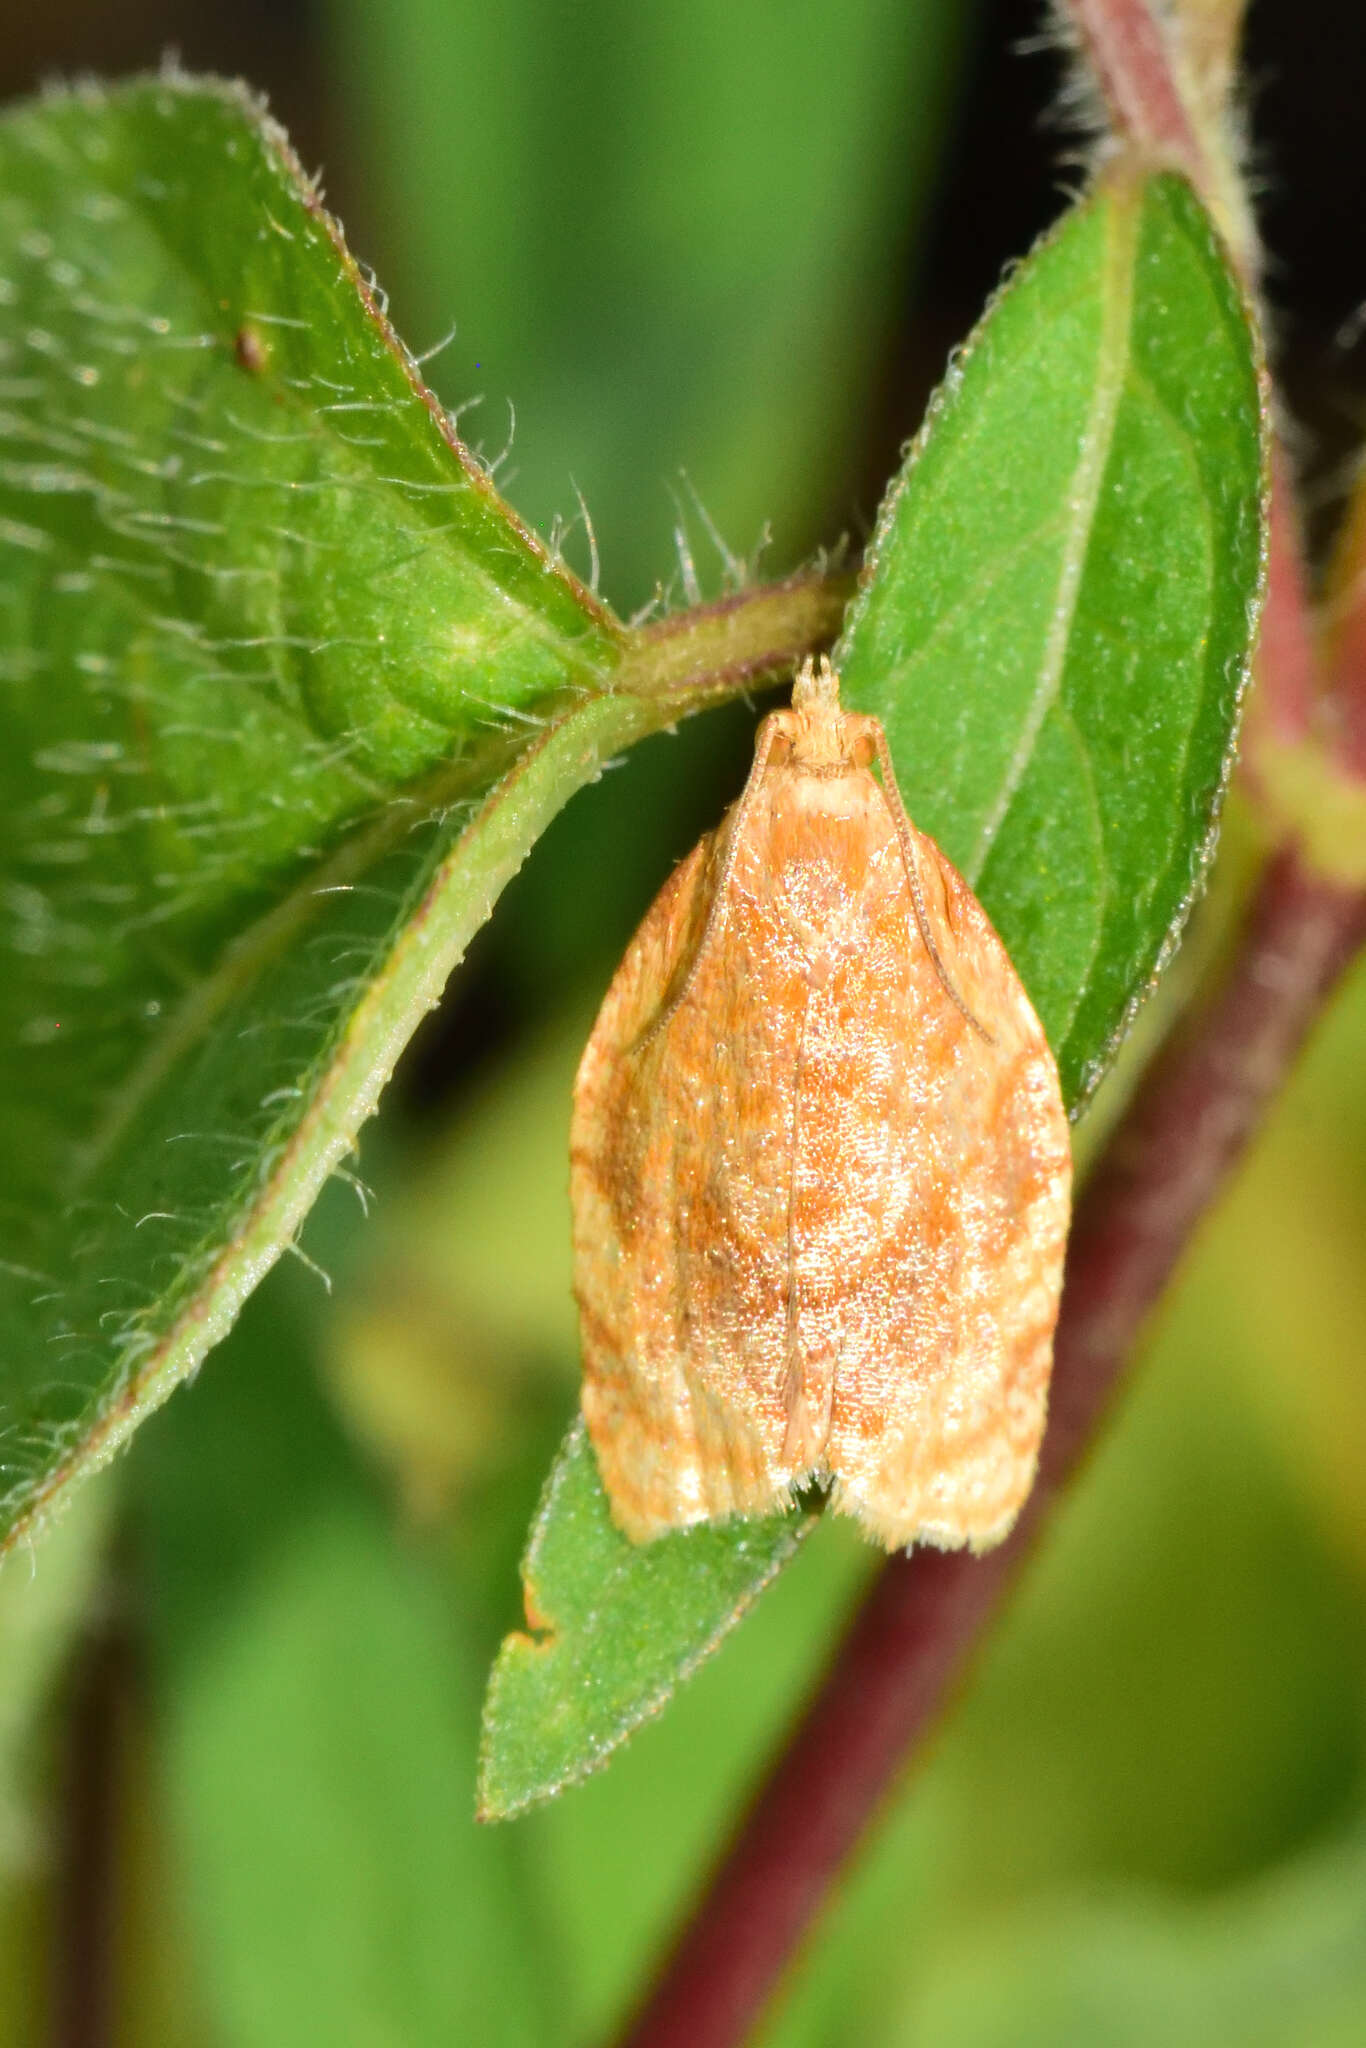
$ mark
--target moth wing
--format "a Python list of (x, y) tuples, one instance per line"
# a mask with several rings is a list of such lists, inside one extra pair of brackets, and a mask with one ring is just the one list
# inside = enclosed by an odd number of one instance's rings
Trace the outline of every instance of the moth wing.
[[(828, 1452), (838, 1506), (890, 1549), (916, 1542), (985, 1548), (1006, 1534), (1031, 1486), (1044, 1424), (1070, 1199), (1070, 1143), (1055, 1065), (1040, 1025), (1004, 948), (971, 890), (930, 839), (916, 831), (903, 817), (903, 847), (918, 884), (906, 955), (905, 1028), (889, 1035), (884, 1063), (900, 1204), (874, 1257), (852, 1281), (841, 1312), (846, 1338), (835, 1383)], [(875, 1016), (880, 991), (849, 987), (844, 1003)], [(887, 915), (895, 924), (915, 898)]]
[(731, 890), (721, 919), (709, 924), (725, 827), (677, 869), (645, 917), (605, 998), (576, 1076), (570, 1147), (575, 1279), (583, 1348), (583, 1409), (615, 1518), (636, 1541), (702, 1520), (772, 1511), (789, 1501), (782, 1449), (787, 1417), (782, 1401), (787, 1248), (785, 1178), (776, 1159), (790, 1125), (791, 1058), (779, 1044), (788, 1027), (781, 1004), (754, 1004), (754, 950), (764, 944), (754, 905)]

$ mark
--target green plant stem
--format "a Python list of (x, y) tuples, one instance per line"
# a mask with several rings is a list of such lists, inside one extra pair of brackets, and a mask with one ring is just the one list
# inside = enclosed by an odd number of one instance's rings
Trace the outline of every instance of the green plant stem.
[(1268, 863), (1225, 984), (1208, 1008), (1158, 1056), (1084, 1190), (1071, 1241), (1046, 1440), (1034, 1494), (1009, 1541), (985, 1557), (928, 1551), (890, 1557), (636, 2018), (621, 2037), (621, 2048), (733, 2048), (743, 2042), (829, 1888), (914, 1749), (936, 1720), (1108, 1407), (1125, 1358), (1188, 1240), (1256, 1128), (1335, 985), (1366, 939), (1366, 894), (1337, 889), (1312, 873), (1292, 847)]
[(780, 677), (806, 654), (832, 644), (857, 581), (851, 572), (803, 571), (777, 584), (745, 589), (709, 604), (667, 616), (639, 631), (614, 678), (613, 689), (658, 699), (693, 702), (701, 695), (730, 695), (747, 686)]

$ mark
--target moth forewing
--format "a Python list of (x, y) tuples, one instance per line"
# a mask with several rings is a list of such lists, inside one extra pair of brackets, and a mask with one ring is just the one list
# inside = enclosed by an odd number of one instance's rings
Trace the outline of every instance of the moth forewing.
[(1029, 1489), (1042, 1431), (1070, 1184), (1068, 1135), (1053, 1060), (1018, 978), (971, 890), (902, 809), (880, 725), (839, 710), (837, 680), (825, 663), (799, 677), (791, 710), (765, 720), (747, 788), (720, 828), (669, 879), (630, 945), (588, 1042), (576, 1085), (571, 1148), (576, 1284), (584, 1346), (584, 1409), (615, 1518), (637, 1540), (703, 1519), (774, 1510), (810, 1479), (832, 1479), (834, 1505), (891, 1548), (918, 1540), (983, 1546), (1003, 1536)]

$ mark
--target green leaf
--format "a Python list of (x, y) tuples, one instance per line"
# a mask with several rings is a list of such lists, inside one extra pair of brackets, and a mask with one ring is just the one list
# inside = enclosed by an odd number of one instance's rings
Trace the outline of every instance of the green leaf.
[[(1211, 855), (1216, 810), (1228, 771), (1261, 590), (1263, 457), (1258, 353), (1246, 311), (1208, 219), (1182, 181), (1106, 182), (1074, 209), (1004, 286), (951, 372), (886, 503), (840, 653), (847, 703), (884, 719), (908, 810), (959, 863), (978, 890), (1040, 1010), (1074, 1110), (1098, 1076), (1176, 936)], [(547, 1796), (601, 1759), (609, 1720), (584, 1721), (578, 1757), (564, 1745), (578, 1708), (571, 1689), (594, 1651), (565, 1643), (574, 1615), (551, 1610), (563, 1693), (513, 1636), (496, 1664), (485, 1711), (484, 1786), (517, 1786), (516, 1804)], [(650, 1635), (636, 1696), (614, 1672), (612, 1741), (657, 1707), (666, 1683), (668, 1600), (636, 1591), (631, 1549), (599, 1505), (579, 1496), (562, 1530), (553, 1482), (528, 1561), (563, 1552), (584, 1583), (620, 1590), (592, 1607), (593, 1643), (614, 1638), (627, 1665), (648, 1603)], [(726, 1545), (742, 1553), (751, 1533), (742, 1525), (706, 1533), (716, 1581), (713, 1640), (727, 1621)], [(690, 1617), (673, 1676), (691, 1669), (696, 1620)]]
[(1263, 463), (1258, 357), (1245, 306), (1206, 213), (1179, 178), (1105, 182), (1023, 265), (957, 359), (883, 513), (840, 653), (847, 703), (884, 719), (906, 808), (960, 867), (994, 920), (1045, 1024), (1073, 1108), (1091, 1091), (1179, 932), (1211, 858), (1216, 813), (1228, 771), (1261, 590)]
[(240, 91), (170, 76), (117, 91), (57, 95), (19, 110), (0, 126), (0, 662), (6, 679), (5, 746), (0, 752), (0, 946), (0, 1152), (6, 1160), (0, 1387), (7, 1460), (0, 1530), (13, 1534), (70, 1477), (101, 1457), (196, 1363), (296, 1228), (473, 930), (550, 815), (641, 722), (629, 697), (593, 697), (624, 645), (620, 628), (517, 524), (431, 400), (279, 133)]
[(791, 1557), (811, 1523), (799, 1514), (775, 1516), (730, 1527), (701, 1527), (672, 1535), (648, 1546), (630, 1545), (612, 1525), (591, 1447), (580, 1420), (572, 1428), (551, 1470), (522, 1568), (528, 1623), (536, 1634), (512, 1633), (501, 1647), (489, 1684), (479, 1784), (481, 1818), (504, 1819), (599, 1768), (626, 1733), (656, 1712)]

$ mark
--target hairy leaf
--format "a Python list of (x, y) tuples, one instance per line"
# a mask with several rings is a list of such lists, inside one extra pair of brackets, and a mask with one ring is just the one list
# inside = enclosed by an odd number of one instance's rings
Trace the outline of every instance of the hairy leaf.
[(203, 1355), (306, 1213), (467, 939), (550, 815), (623, 741), (661, 718), (625, 695), (601, 695), (625, 641), (614, 621), (516, 524), (429, 395), (278, 131), (240, 91), (170, 76), (115, 91), (52, 95), (0, 123), (0, 648), (5, 743), (0, 755), (0, 1118), (5, 1246), (0, 1275), (0, 1534), (14, 1536), (70, 1476), (91, 1468)]

